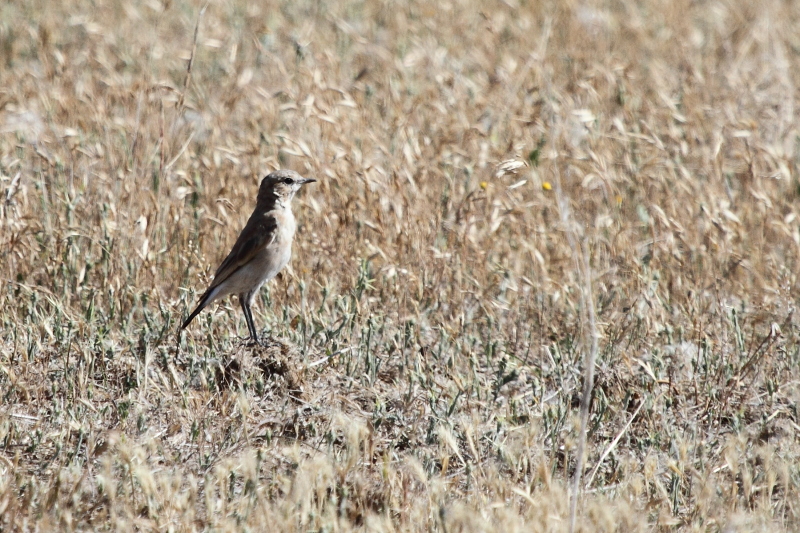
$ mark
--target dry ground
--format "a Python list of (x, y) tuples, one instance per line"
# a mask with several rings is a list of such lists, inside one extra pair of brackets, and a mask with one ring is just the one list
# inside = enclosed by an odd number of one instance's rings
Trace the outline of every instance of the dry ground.
[[(577, 527), (583, 531), (797, 531), (800, 527), (800, 333), (797, 322), (800, 176), (797, 87), (800, 82), (800, 3), (774, 0), (453, 1), (259, 2), (213, 0), (202, 15), (200, 1), (20, 1), (0, 2), (0, 531), (25, 531), (565, 531), (569, 528), (568, 486), (575, 467), (584, 358), (596, 329), (598, 349)], [(259, 177), (280, 166), (320, 179), (295, 201), (299, 227), (292, 267), (267, 286), (256, 306), (256, 321), (274, 341), (263, 349), (244, 345), (245, 323), (235, 300), (212, 306), (176, 341), (176, 331), (251, 211)]]

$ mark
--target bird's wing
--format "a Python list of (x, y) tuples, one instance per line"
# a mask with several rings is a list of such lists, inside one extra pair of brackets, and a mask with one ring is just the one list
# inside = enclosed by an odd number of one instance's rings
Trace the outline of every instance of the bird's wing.
[(260, 251), (273, 243), (278, 235), (277, 221), (274, 216), (259, 213), (252, 216), (240, 234), (230, 253), (217, 269), (214, 279), (209, 289), (210, 290), (219, 285), (252, 259)]

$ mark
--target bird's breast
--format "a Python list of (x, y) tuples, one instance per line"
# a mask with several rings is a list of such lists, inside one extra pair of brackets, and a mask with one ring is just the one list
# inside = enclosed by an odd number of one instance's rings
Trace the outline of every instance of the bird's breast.
[(276, 211), (273, 215), (277, 224), (277, 235), (276, 240), (284, 244), (288, 243), (290, 246), (296, 230), (296, 222), (292, 212), (287, 209)]

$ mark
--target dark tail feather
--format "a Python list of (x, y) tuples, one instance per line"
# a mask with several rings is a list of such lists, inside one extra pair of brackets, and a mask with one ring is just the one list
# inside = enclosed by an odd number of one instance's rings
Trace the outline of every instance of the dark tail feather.
[(184, 322), (181, 327), (181, 330), (185, 329), (190, 323), (212, 300), (211, 296), (213, 291), (210, 288), (202, 297), (200, 301), (195, 309)]

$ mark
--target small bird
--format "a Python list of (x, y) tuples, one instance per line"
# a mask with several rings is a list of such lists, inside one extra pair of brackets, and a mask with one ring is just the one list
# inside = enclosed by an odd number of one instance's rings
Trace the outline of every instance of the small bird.
[(255, 209), (228, 255), (218, 268), (211, 284), (201, 298), (196, 308), (181, 326), (182, 331), (207, 306), (214, 301), (232, 294), (238, 295), (252, 341), (260, 343), (252, 315), (251, 306), (258, 291), (265, 282), (273, 278), (290, 260), (292, 243), (296, 227), (295, 219), (291, 209), (291, 201), (297, 191), (305, 184), (315, 182), (315, 179), (307, 179), (290, 170), (277, 170), (266, 176), (260, 184)]

